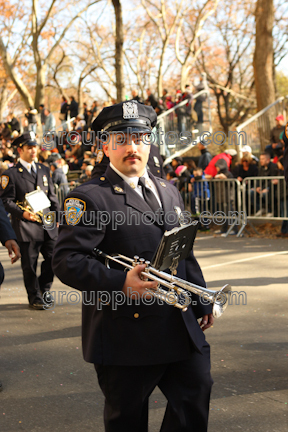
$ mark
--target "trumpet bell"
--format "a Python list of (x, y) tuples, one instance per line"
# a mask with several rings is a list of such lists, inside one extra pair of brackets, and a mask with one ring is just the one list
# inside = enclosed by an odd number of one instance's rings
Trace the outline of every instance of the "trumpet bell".
[(222, 289), (216, 292), (215, 293), (214, 297), (214, 301), (212, 309), (213, 317), (218, 318), (223, 314), (227, 307), (229, 303), (229, 299), (231, 291), (232, 290), (231, 285), (227, 284), (225, 285), (224, 285)]

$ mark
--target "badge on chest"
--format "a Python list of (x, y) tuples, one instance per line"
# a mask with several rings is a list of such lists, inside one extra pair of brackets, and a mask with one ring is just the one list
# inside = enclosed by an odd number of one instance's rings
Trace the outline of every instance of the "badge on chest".
[(43, 186), (48, 187), (48, 180), (46, 175), (45, 174), (42, 178), (43, 182)]

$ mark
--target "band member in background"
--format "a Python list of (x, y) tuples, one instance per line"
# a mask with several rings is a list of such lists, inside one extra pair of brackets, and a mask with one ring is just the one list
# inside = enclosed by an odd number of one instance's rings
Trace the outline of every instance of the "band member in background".
[[(136, 255), (150, 261), (164, 232), (178, 225), (177, 217), (173, 222), (152, 217), (160, 210), (165, 214), (174, 213), (174, 206), (184, 207), (179, 193), (175, 187), (165, 180), (154, 176), (146, 169), (150, 148), (146, 140), (157, 120), (156, 113), (151, 107), (132, 101), (127, 101), (103, 109), (93, 124), (94, 131), (112, 132), (103, 149), (110, 162), (104, 175), (94, 179), (70, 192), (64, 203), (66, 222), (60, 226), (59, 235), (54, 251), (53, 266), (55, 273), (63, 283), (82, 291), (86, 299), (93, 298), (93, 292), (97, 301), (83, 303), (82, 335), (84, 358), (95, 365), (99, 383), (105, 397), (104, 419), (106, 432), (148, 432), (148, 399), (157, 385), (168, 400), (161, 432), (190, 431), (207, 432), (210, 393), (212, 384), (210, 372), (210, 348), (202, 332), (213, 324), (212, 305), (203, 305), (193, 293), (193, 301), (185, 313), (166, 303), (160, 304), (156, 301), (149, 305), (143, 299), (147, 293), (146, 288), (155, 289), (158, 283), (140, 279), (140, 274), (146, 265), (138, 265), (128, 272), (117, 269), (108, 269), (101, 260), (93, 257), (93, 248), (98, 247), (106, 253), (120, 253), (129, 257)], [(188, 258), (179, 264), (176, 275), (181, 278), (205, 287), (202, 273), (192, 251)], [(127, 217), (115, 228), (115, 214)], [(118, 138), (112, 131), (122, 131), (122, 138)], [(86, 223), (93, 214), (96, 219), (94, 223)], [(122, 299), (117, 305), (113, 299), (116, 295)], [(143, 219), (144, 213), (150, 219)], [(132, 212), (132, 220), (127, 219)]]
[[(37, 216), (34, 214), (20, 208), (17, 203), (24, 203), (26, 194), (37, 189), (44, 191), (51, 203), (51, 211), (59, 212), (60, 208), (54, 190), (49, 168), (39, 163), (35, 162), (37, 154), (37, 143), (33, 132), (28, 132), (17, 138), (13, 143), (17, 148), (20, 158), (16, 166), (5, 171), (1, 177), (0, 195), (7, 212), (11, 214), (12, 220), (12, 226), (16, 234), (21, 253), (21, 263), (23, 274), (25, 287), (28, 295), (28, 299), (30, 307), (40, 310), (45, 308), (45, 304), (43, 300), (43, 295), (48, 305), (52, 300), (49, 292), (54, 277), (51, 265), (52, 253), (58, 231), (56, 227), (49, 230), (44, 229), (42, 222), (37, 222)], [(44, 259), (41, 265), (41, 273), (38, 278), (36, 273), (38, 256), (40, 251)]]

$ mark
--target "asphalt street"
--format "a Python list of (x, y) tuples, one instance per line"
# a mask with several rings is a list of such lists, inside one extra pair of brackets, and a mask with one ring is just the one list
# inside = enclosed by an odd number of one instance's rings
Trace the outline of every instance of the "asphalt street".
[[(201, 266), (209, 288), (219, 288), (230, 282), (234, 291), (246, 293), (240, 299), (242, 304), (246, 295), (247, 304), (230, 305), (225, 313), (206, 334), (212, 350), (212, 374), (214, 381), (211, 403), (209, 432), (239, 431), (252, 432), (288, 432), (288, 282), (287, 278), (288, 242), (284, 239), (234, 238), (217, 238), (207, 235), (197, 238), (194, 250)], [(71, 290), (56, 279), (52, 289), (57, 293), (55, 309), (45, 311), (36, 311), (28, 308), (19, 261), (11, 267), (6, 248), (0, 247), (0, 259), (5, 268), (6, 276), (0, 295), (0, 379), (3, 384), (3, 390), (0, 394), (0, 432), (28, 431), (33, 432), (87, 431), (104, 432), (102, 416), (104, 400), (98, 385), (93, 366), (83, 361), (81, 346), (81, 304), (70, 304), (77, 301), (76, 295), (67, 297)], [(165, 398), (156, 387), (150, 399), (149, 432), (159, 431), (166, 404)]]

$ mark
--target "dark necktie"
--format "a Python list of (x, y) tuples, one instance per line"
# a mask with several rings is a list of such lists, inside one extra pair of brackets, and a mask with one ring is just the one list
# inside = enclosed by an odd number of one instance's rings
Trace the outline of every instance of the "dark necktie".
[(144, 199), (146, 202), (150, 207), (154, 213), (160, 208), (160, 206), (152, 190), (146, 187), (145, 184), (145, 179), (144, 177), (140, 177), (138, 183), (142, 187), (142, 191)]
[(33, 166), (31, 166), (31, 171), (30, 172), (32, 176), (34, 179), (35, 181), (37, 177), (37, 175)]

